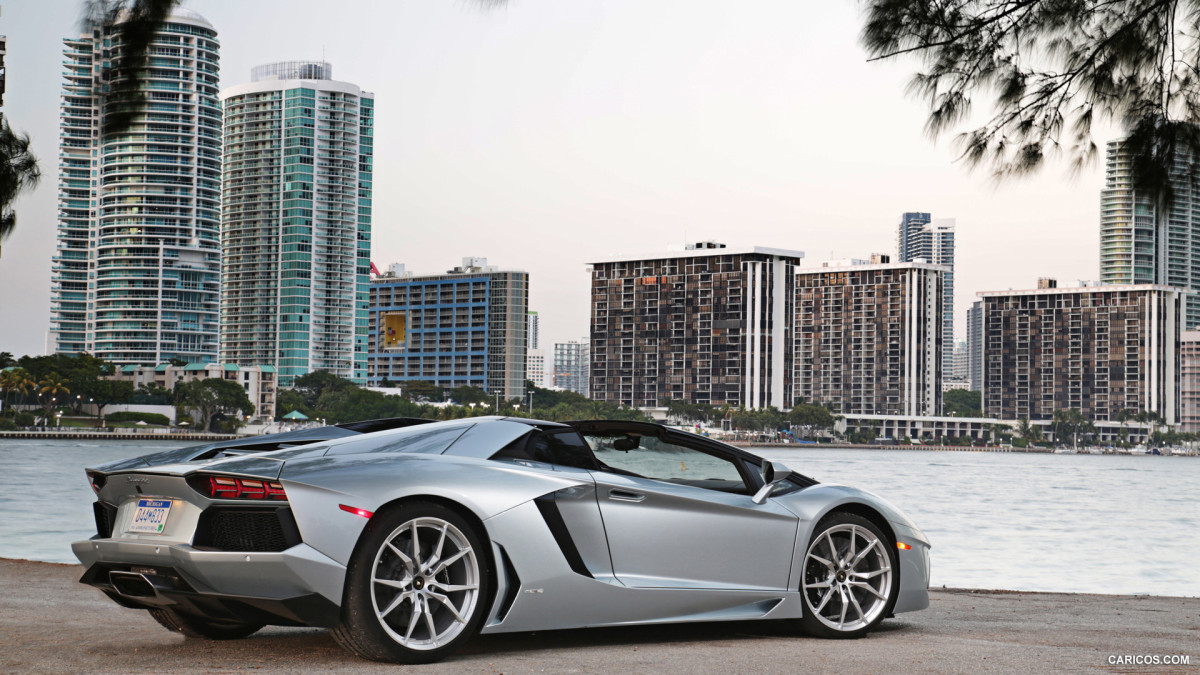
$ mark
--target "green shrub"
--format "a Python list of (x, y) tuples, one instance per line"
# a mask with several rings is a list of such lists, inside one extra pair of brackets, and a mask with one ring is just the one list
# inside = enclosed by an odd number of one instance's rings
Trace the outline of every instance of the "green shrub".
[(11, 431), (16, 430), (17, 426), (13, 421), (6, 417), (0, 417), (0, 431)]
[(169, 425), (169, 418), (163, 414), (127, 411), (109, 413), (105, 417), (108, 422), (134, 422), (143, 421), (149, 424), (164, 426)]
[(32, 413), (26, 412), (21, 412), (16, 415), (14, 421), (16, 426), (21, 427), (29, 427), (34, 425), (36, 421), (35, 417)]

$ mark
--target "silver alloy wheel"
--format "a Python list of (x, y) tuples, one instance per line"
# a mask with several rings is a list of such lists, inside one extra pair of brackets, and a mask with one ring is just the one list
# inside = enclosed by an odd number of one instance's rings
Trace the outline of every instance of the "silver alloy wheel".
[(892, 592), (893, 575), (890, 556), (885, 542), (865, 527), (851, 523), (840, 523), (830, 527), (813, 538), (804, 561), (803, 593), (807, 610), (827, 627), (840, 632), (850, 632), (868, 627), (880, 617)]
[(451, 523), (436, 517), (419, 517), (403, 523), (386, 538), (376, 553), (371, 578), (371, 602), (380, 625), (398, 645), (415, 650), (432, 650), (447, 645), (467, 627), (478, 601), (480, 577), (478, 557), (466, 536)]

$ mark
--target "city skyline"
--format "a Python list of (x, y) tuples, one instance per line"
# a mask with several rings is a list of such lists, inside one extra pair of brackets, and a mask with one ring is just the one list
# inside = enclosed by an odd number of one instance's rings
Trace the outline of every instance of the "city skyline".
[[(597, 9), (527, 1), (493, 13), (455, 7), (387, 8), (380, 24), (351, 31), (304, 19), (306, 3), (298, 3), (294, 16), (280, 16), (272, 4), (237, 9), (214, 2), (191, 2), (184, 6), (205, 15), (220, 32), (226, 86), (256, 63), (315, 56), (321, 44), (347, 80), (371, 83), (391, 129), (377, 139), (376, 261), (421, 259), (446, 268), (462, 253), (448, 242), (473, 241), (473, 250), (531, 271), (531, 303), (542, 308), (543, 338), (549, 343), (567, 341), (587, 326), (587, 260), (626, 250), (660, 250), (669, 244), (706, 238), (807, 250), (812, 260), (889, 248), (895, 214), (914, 205), (960, 218), (956, 311), (964, 311), (978, 290), (1002, 289), (1036, 276), (1096, 278), (1101, 166), (1071, 184), (1053, 164), (1035, 178), (994, 190), (986, 178), (952, 163), (953, 152), (922, 137), (922, 106), (902, 95), (909, 66), (867, 63), (856, 42), (860, 22), (851, 7), (795, 8), (779, 3), (737, 11), (715, 6), (689, 16), (665, 48), (647, 30), (669, 12), (665, 6), (614, 2)], [(15, 128), (30, 132), (47, 174), (39, 190), (17, 203), (22, 222), (0, 257), (0, 306), (12, 319), (4, 347), (17, 353), (40, 353), (45, 343), (53, 221), (55, 121), (38, 117), (58, 97), (60, 37), (74, 33), (79, 5), (62, 0), (5, 9), (0, 31), (9, 35), (9, 84), (5, 110)], [(389, 60), (378, 59), (370, 36), (393, 35), (397, 53)], [(1006, 252), (1021, 263), (1007, 268), (983, 264)], [(853, 137), (837, 118), (846, 116), (864, 125)], [(811, 69), (818, 58), (837, 63), (827, 73)], [(883, 106), (896, 112), (885, 120), (870, 112)], [(634, 45), (639, 68), (622, 52)], [(559, 53), (559, 60), (530, 54)]]

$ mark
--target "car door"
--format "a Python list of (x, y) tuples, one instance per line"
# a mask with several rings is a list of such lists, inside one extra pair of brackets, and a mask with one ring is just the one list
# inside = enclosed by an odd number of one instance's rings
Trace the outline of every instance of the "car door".
[[(670, 441), (651, 435), (623, 434), (610, 429), (600, 434), (583, 433), (603, 467), (592, 471), (615, 577), (626, 586), (652, 588), (787, 589), (798, 523), (795, 515), (770, 500), (756, 505), (750, 497), (757, 484), (739, 459), (707, 447), (689, 447), (678, 439)], [(637, 440), (637, 447), (618, 449), (630, 445), (629, 437)]]

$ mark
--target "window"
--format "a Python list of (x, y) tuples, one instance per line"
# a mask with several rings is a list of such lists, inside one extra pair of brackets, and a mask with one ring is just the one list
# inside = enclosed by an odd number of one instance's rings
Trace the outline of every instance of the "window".
[(751, 492), (737, 466), (733, 460), (660, 440), (654, 436), (622, 435), (612, 436), (587, 436), (586, 439), (596, 458), (602, 465), (601, 470), (620, 474), (653, 479), (676, 484), (747, 495)]
[(597, 469), (601, 468), (593, 454), (591, 448), (576, 431), (569, 429), (556, 429), (548, 431), (537, 431), (517, 439), (493, 455), (493, 458), (505, 458), (536, 461), (551, 464), (587, 469)]

